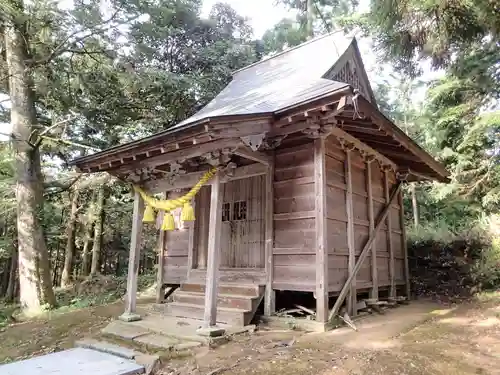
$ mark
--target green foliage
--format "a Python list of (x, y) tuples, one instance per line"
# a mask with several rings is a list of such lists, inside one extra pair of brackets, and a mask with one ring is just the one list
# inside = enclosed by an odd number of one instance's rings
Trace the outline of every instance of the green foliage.
[(485, 37), (497, 40), (500, 24), (500, 15), (498, 7), (495, 2), (490, 1), (448, 0), (431, 0), (427, 1), (413, 0), (400, 1), (396, 0), (372, 0), (370, 12), (365, 14), (361, 22), (374, 38), (377, 47), (387, 59), (394, 61), (396, 70), (402, 70), (410, 75), (416, 75), (423, 72), (417, 61), (429, 58), (435, 68), (449, 67), (453, 62), (457, 54), (469, 49), (472, 43), (481, 43)]
[[(124, 297), (126, 292), (126, 275), (124, 276), (99, 276), (91, 277), (75, 283), (69, 288), (64, 289), (62, 288), (56, 290), (56, 294), (58, 305), (57, 311), (63, 311), (88, 307), (106, 304), (114, 302)], [(138, 292), (144, 291), (152, 286), (156, 281), (156, 274), (151, 272), (139, 276), (138, 281)]]

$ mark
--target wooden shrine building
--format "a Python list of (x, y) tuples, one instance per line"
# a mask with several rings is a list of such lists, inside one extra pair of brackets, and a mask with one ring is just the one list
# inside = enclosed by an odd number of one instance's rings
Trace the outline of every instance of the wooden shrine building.
[[(374, 300), (382, 290), (392, 296), (408, 294), (409, 279), (402, 206), (401, 185), (404, 181), (429, 180), (447, 181), (448, 172), (379, 111), (364, 68), (356, 40), (335, 32), (310, 41), (235, 72), (232, 80), (218, 96), (192, 117), (160, 133), (78, 159), (73, 162), (81, 172), (106, 172), (139, 186), (150, 195), (161, 194), (170, 199), (181, 196), (194, 186), (206, 172), (215, 166), (218, 170), (193, 199), (196, 220), (188, 223), (180, 221), (180, 209), (172, 210), (177, 225), (174, 231), (159, 231), (158, 285), (181, 285), (172, 295), (173, 300), (161, 305), (165, 314), (203, 319), (206, 328), (221, 323), (244, 325), (249, 323), (262, 300), (266, 316), (274, 312), (276, 291), (296, 291), (313, 293), (316, 300), (316, 321), (327, 322), (345, 302), (349, 314), (355, 314), (357, 294), (368, 293)], [(140, 193), (135, 193), (125, 320), (136, 320), (135, 301), (144, 203)]]

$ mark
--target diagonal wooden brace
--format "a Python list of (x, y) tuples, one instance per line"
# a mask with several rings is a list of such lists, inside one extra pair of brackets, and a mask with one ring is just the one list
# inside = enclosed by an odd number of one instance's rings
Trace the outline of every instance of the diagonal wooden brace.
[(339, 313), (340, 308), (348, 294), (350, 289), (350, 286), (360, 269), (381, 227), (390, 211), (390, 208), (398, 195), (402, 185), (402, 181), (398, 180), (390, 196), (389, 201), (377, 218), (376, 224), (375, 228), (371, 231), (368, 239), (362, 250), (361, 254), (359, 256), (352, 273), (348, 278), (345, 283), (329, 315), (329, 320), (330, 320)]

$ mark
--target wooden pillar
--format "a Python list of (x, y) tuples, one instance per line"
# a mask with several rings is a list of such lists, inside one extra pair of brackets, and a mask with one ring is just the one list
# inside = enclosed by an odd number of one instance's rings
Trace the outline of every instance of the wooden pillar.
[[(157, 274), (156, 297), (156, 303), (161, 303), (164, 298), (163, 281), (164, 283), (164, 260), (166, 241), (166, 231), (162, 231), (161, 229), (159, 231), (157, 245), (158, 260), (157, 265)], [(168, 196), (168, 193), (165, 191), (164, 196), (165, 200)], [(161, 227), (161, 223), (156, 223)]]
[(274, 158), (274, 154), (272, 160), (268, 168), (265, 179), (265, 255), (266, 287), (264, 299), (264, 316), (271, 316), (275, 311), (275, 292), (272, 288), (273, 276), (273, 263), (274, 229)]
[(325, 142), (324, 138), (319, 138), (314, 140), (314, 160), (315, 182), (315, 207), (316, 215), (315, 219), (316, 233), (316, 320), (319, 322), (328, 322), (328, 304), (329, 300), (328, 279), (328, 250), (327, 237), (326, 196), (326, 187)]
[(402, 190), (399, 195), (400, 213), (400, 220), (401, 234), (402, 248), (404, 256), (405, 286), (406, 296), (409, 301), (411, 295), (410, 274), (407, 245), (406, 236), (405, 222), (404, 215), (403, 195)]
[[(396, 297), (395, 278), (394, 253), (392, 241), (392, 221), (391, 212), (392, 208), (390, 208), (389, 213), (386, 220), (387, 230), (387, 243), (389, 254), (389, 274), (390, 282), (389, 297)], [(384, 171), (384, 185), (385, 199), (387, 204), (391, 203), (390, 202), (389, 179), (389, 172), (386, 168)]]
[(164, 280), (164, 261), (166, 238), (166, 231), (160, 230), (158, 237), (157, 250), (158, 254), (157, 273), (156, 299), (156, 303), (162, 303), (164, 296), (163, 284)]
[(139, 193), (136, 192), (134, 196), (133, 216), (128, 267), (127, 286), (125, 301), (125, 312), (119, 317), (119, 319), (127, 322), (139, 320), (142, 318), (136, 312), (136, 307), (137, 287), (139, 266), (142, 229), (142, 222), (144, 210), (144, 203)]
[[(352, 150), (346, 148), (345, 169), (346, 193), (346, 203), (347, 225), (347, 238), (349, 255), (348, 262), (348, 277), (353, 274), (356, 262), (355, 253), (354, 226), (353, 197), (351, 155)], [(349, 294), (347, 298), (347, 310), (349, 315), (354, 316), (356, 315), (356, 279), (354, 278), (351, 284)]]
[(210, 213), (209, 218), (208, 248), (207, 265), (205, 296), (205, 304), (203, 328), (210, 328), (216, 325), (218, 286), (220, 255), (220, 238), (222, 223), (222, 189), (220, 172), (217, 172), (213, 179), (211, 187)]
[[(195, 234), (195, 229), (196, 221), (192, 221), (188, 223), (189, 227), (188, 228), (188, 249), (187, 270), (187, 274), (188, 280), (190, 275), (190, 274), (194, 266), (195, 248), (195, 239), (196, 241)], [(194, 200), (193, 198), (192, 206), (195, 213), (196, 213), (196, 196)]]
[[(373, 199), (372, 174), (372, 165), (373, 161), (369, 160), (366, 164), (366, 176), (368, 204), (369, 230), (371, 233), (374, 229), (375, 225), (375, 221)], [(378, 277), (377, 260), (376, 241), (372, 243), (371, 252), (371, 265), (372, 287), (370, 293), (370, 299), (378, 299)]]

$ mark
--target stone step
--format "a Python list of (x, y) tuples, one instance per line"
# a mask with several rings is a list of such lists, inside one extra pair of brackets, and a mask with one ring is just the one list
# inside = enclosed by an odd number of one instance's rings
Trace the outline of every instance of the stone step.
[(127, 347), (120, 346), (106, 341), (100, 341), (92, 339), (83, 339), (75, 342), (75, 346), (83, 348), (96, 350), (105, 353), (115, 355), (122, 358), (129, 359), (134, 359), (138, 354), (138, 352), (134, 350)]
[[(218, 285), (218, 293), (224, 295), (235, 295), (242, 296), (259, 297), (263, 292), (264, 287), (262, 286), (251, 284), (239, 284), (223, 283)], [(198, 283), (188, 283), (181, 284), (180, 291), (188, 292), (201, 293), (205, 294), (205, 285)]]
[[(249, 311), (251, 311), (258, 306), (254, 306), (260, 301), (260, 297), (253, 297), (244, 295), (224, 294), (219, 294), (217, 298), (217, 306), (224, 308), (228, 308), (239, 309)], [(203, 293), (195, 292), (187, 292), (182, 290), (176, 292), (173, 297), (173, 301), (182, 303), (189, 304), (204, 306), (205, 300), (205, 296)]]
[[(155, 310), (159, 311), (171, 316), (180, 317), (185, 317), (194, 319), (203, 320), (204, 316), (204, 306), (200, 305), (176, 302), (172, 302), (165, 304), (155, 305)], [(253, 317), (253, 312), (248, 310), (229, 308), (217, 307), (217, 323), (227, 324), (229, 325), (241, 327), (248, 325)]]

